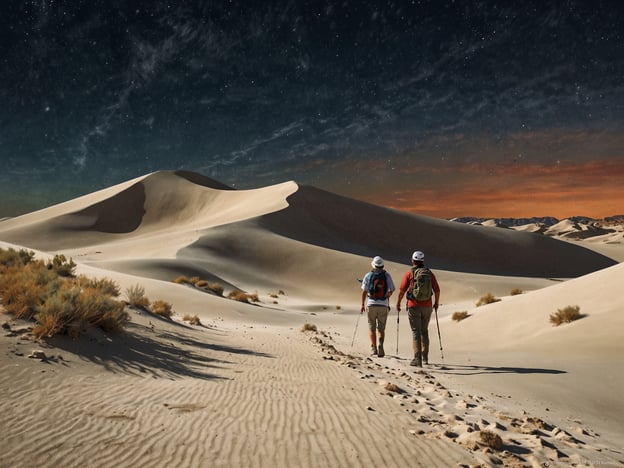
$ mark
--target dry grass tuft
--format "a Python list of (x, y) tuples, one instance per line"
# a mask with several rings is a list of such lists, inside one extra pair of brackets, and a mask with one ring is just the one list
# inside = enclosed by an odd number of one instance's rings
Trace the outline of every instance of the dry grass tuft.
[(459, 321), (458, 322), (467, 318), (470, 316), (467, 311), (457, 311), (453, 313), (451, 318), (455, 321)]
[(484, 430), (480, 432), (480, 441), (485, 445), (490, 448), (497, 451), (501, 451), (503, 448), (503, 442), (500, 436), (494, 432), (488, 430)]
[(157, 300), (152, 303), (150, 310), (155, 314), (165, 318), (170, 319), (173, 314), (172, 308), (172, 304), (169, 303), (163, 300)]
[(224, 288), (221, 284), (217, 283), (210, 283), (204, 288), (219, 296), (223, 297)]
[(183, 317), (183, 321), (189, 322), (192, 325), (202, 325), (200, 320), (198, 316), (196, 315), (185, 314)]
[(173, 282), (177, 284), (183, 284), (188, 283), (190, 282), (188, 278), (186, 276), (182, 275), (174, 279)]
[(150, 303), (149, 299), (145, 295), (145, 290), (143, 286), (138, 284), (128, 287), (126, 290), (126, 294), (128, 301), (129, 305), (135, 307), (144, 309), (149, 307)]
[(235, 289), (228, 294), (228, 298), (241, 302), (245, 303), (256, 302), (260, 302), (259, 298), (257, 293), (250, 294), (240, 290)]
[(561, 325), (563, 323), (569, 323), (579, 319), (583, 316), (580, 313), (580, 308), (578, 305), (574, 306), (569, 305), (564, 308), (559, 310), (554, 314), (550, 314), (550, 322), (557, 326)]
[(314, 332), (317, 332), (317, 326), (313, 324), (307, 323), (306, 323), (302, 326), (301, 331), (304, 332), (310, 331)]
[(485, 294), (487, 295), (482, 296), (476, 304), (477, 307), (497, 302), (498, 302), (502, 299), (497, 298), (493, 295), (490, 293)]
[(523, 293), (523, 290), (519, 288), (514, 288), (510, 291), (510, 295), (512, 296), (519, 295)]
[(248, 295), (244, 291), (238, 290), (232, 290), (228, 295), (229, 300), (230, 299), (235, 300), (240, 302), (249, 303), (249, 299)]

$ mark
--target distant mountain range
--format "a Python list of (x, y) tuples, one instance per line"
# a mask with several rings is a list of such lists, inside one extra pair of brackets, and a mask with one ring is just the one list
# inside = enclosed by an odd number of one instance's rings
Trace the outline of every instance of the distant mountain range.
[(582, 216), (574, 216), (560, 220), (553, 217), (507, 218), (493, 218), (461, 217), (449, 219), (450, 221), (474, 225), (480, 225), (488, 227), (496, 227), (543, 234), (554, 237), (563, 237), (573, 239), (586, 239), (604, 235), (606, 241), (624, 237), (624, 215), (615, 215), (599, 219)]

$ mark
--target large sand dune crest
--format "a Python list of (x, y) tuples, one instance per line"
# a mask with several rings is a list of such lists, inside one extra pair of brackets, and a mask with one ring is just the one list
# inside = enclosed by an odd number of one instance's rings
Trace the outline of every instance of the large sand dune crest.
[(537, 235), (506, 230), (486, 229), (392, 210), (344, 197), (312, 187), (302, 187), (290, 196), (288, 208), (263, 216), (261, 225), (283, 236), (335, 250), (371, 257), (382, 252), (385, 259), (404, 264), (414, 249), (426, 251), (429, 265), (444, 270), (511, 276), (574, 277), (616, 264), (613, 260), (582, 248)]
[[(153, 237), (164, 236), (168, 257), (174, 247), (183, 248), (199, 237), (199, 231), (260, 217), (259, 226), (286, 238), (338, 251), (365, 256), (381, 254), (390, 261), (404, 263), (415, 248), (426, 251), (430, 265), (443, 270), (512, 276), (557, 277), (574, 277), (613, 265), (613, 260), (578, 246), (537, 235), (506, 230), (487, 229), (394, 211), (343, 197), (311, 187), (299, 187), (292, 182), (254, 190), (239, 191), (210, 188), (209, 182), (187, 173), (158, 172), (117, 186), (74, 201), (0, 223), (0, 234), (3, 240), (42, 250), (64, 250), (96, 244), (122, 242), (126, 248), (129, 242), (143, 236)], [(132, 249), (140, 251), (142, 242), (136, 242)]]

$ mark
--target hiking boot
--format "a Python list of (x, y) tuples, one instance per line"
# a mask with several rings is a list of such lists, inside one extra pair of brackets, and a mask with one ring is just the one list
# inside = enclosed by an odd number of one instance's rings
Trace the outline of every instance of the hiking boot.
[(415, 357), (415, 359), (414, 357), (410, 363), (411, 366), (422, 367), (422, 361)]
[(385, 352), (383, 347), (384, 346), (380, 344), (378, 348), (378, 357), (383, 357), (385, 356)]
[(429, 364), (428, 357), (427, 355), (423, 355), (423, 364), (427, 365)]
[(371, 354), (372, 356), (376, 356), (378, 355), (378, 351), (376, 346), (372, 345), (374, 346), (371, 346)]

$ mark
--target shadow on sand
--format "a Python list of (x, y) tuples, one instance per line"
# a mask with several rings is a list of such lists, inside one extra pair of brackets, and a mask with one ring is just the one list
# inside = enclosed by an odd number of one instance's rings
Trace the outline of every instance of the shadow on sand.
[[(125, 333), (117, 335), (108, 335), (102, 334), (97, 338), (85, 335), (75, 341), (63, 336), (54, 338), (50, 344), (55, 347), (77, 355), (82, 359), (103, 366), (107, 371), (132, 375), (150, 376), (154, 378), (164, 378), (189, 377), (203, 379), (225, 379), (217, 371), (234, 362), (230, 359), (236, 355), (252, 355), (270, 358), (270, 355), (246, 349), (213, 344), (197, 340), (183, 333), (158, 329), (130, 323)], [(71, 360), (64, 358), (64, 363), (71, 366)]]
[(491, 366), (469, 365), (462, 365), (445, 363), (435, 364), (436, 365), (429, 366), (427, 370), (439, 373), (453, 375), (469, 375), (492, 374), (564, 374), (568, 372), (566, 371), (555, 369), (551, 369), (524, 367), (509, 367)]

